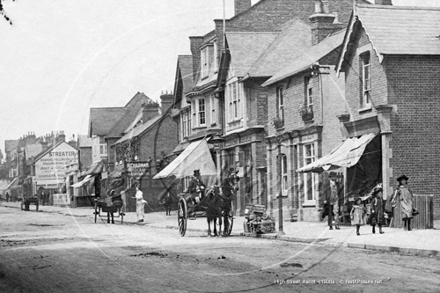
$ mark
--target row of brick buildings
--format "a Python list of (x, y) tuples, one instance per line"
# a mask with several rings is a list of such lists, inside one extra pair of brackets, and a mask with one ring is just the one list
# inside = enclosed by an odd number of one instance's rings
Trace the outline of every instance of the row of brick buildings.
[[(230, 170), (239, 170), (242, 178), (236, 204), (237, 212), (242, 213), (248, 203), (263, 203), (272, 211), (277, 208), (279, 195), (283, 200), (283, 207), (288, 219), (296, 217), (300, 220), (317, 221), (319, 211), (328, 188), (328, 171), (335, 170), (340, 174), (342, 206), (351, 196), (367, 193), (378, 181), (385, 185), (384, 197), (390, 197), (398, 176), (407, 174), (416, 194), (434, 196), (436, 218), (440, 217), (440, 201), (436, 186), (439, 181), (438, 169), (440, 161), (437, 155), (436, 143), (439, 138), (434, 129), (439, 121), (438, 79), (440, 67), (439, 8), (394, 7), (390, 1), (303, 1), (263, 0), (252, 6), (250, 1), (236, 1), (236, 15), (227, 21), (214, 20), (214, 29), (204, 36), (190, 36), (191, 55), (180, 55), (177, 61), (173, 117), (178, 122), (179, 146), (175, 152), (204, 137), (209, 137), (210, 147), (220, 176)], [(356, 148), (345, 152), (344, 164), (328, 161), (332, 152), (346, 148), (350, 142)], [(310, 168), (306, 166), (324, 157), (320, 167)]]
[[(328, 172), (336, 171), (340, 182), (341, 212), (347, 211), (346, 203), (355, 195), (364, 195), (378, 182), (383, 182), (385, 198), (391, 195), (397, 177), (404, 173), (409, 176), (414, 192), (421, 195), (434, 195), (434, 217), (440, 218), (440, 195), (437, 190), (440, 162), (436, 145), (440, 137), (436, 132), (440, 110), (438, 75), (440, 70), (440, 8), (403, 7), (393, 6), (390, 0), (377, 0), (372, 3), (362, 0), (261, 0), (252, 6), (251, 0), (235, 0), (235, 16), (225, 20), (214, 20), (213, 30), (202, 36), (189, 36), (191, 55), (179, 55), (177, 60), (173, 93), (163, 93), (159, 104), (139, 92), (123, 107), (90, 109), (89, 136), (79, 138), (80, 159), (83, 167), (103, 179), (123, 170), (133, 175), (128, 180), (143, 180), (144, 193), (154, 199), (171, 185), (175, 193), (186, 187), (188, 178), (168, 181), (169, 185), (151, 179), (161, 168), (193, 143), (206, 138), (220, 178), (230, 171), (240, 171), (240, 186), (235, 203), (237, 214), (243, 214), (246, 205), (253, 203), (265, 204), (272, 214), (277, 208), (281, 197), (285, 220), (318, 221), (318, 214), (328, 189)], [(148, 171), (147, 176), (135, 168)]]

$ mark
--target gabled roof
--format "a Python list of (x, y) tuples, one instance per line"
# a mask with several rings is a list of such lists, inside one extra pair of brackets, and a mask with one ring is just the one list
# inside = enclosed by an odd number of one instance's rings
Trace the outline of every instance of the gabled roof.
[(192, 89), (194, 85), (193, 76), (193, 64), (192, 55), (179, 55), (177, 62), (175, 79), (174, 88), (174, 104), (179, 109), (187, 105), (187, 102), (183, 103), (181, 99), (184, 94), (188, 92)]
[(29, 144), (25, 146), (25, 151), (27, 159), (28, 158), (34, 157), (41, 153), (43, 150), (43, 148), (41, 144)]
[(311, 27), (301, 20), (295, 19), (284, 25), (283, 29), (270, 46), (252, 67), (249, 73), (250, 76), (259, 77), (267, 77), (271, 76), (285, 66), (286, 62), (290, 62), (292, 60), (306, 48), (311, 46)]
[(233, 65), (236, 76), (242, 77), (249, 73), (252, 66), (276, 38), (279, 34), (276, 32), (238, 32), (236, 33), (232, 32), (226, 34), (227, 41), (231, 58), (231, 65)]
[(9, 152), (17, 148), (19, 143), (19, 140), (5, 140), (5, 152)]
[(183, 92), (185, 93), (192, 89), (193, 83), (193, 67), (192, 56), (190, 55), (180, 55), (178, 61), (181, 76), (183, 84)]
[(110, 131), (114, 126), (117, 121), (127, 112), (127, 108), (121, 107), (109, 107), (107, 108), (90, 108), (89, 132), (89, 136), (95, 135), (102, 136), (108, 135)]
[(312, 65), (342, 45), (343, 39), (345, 34), (345, 30), (340, 30), (342, 31), (337, 32), (323, 40), (321, 42), (314, 46), (303, 49), (300, 54), (297, 54), (295, 59), (286, 64), (285, 67), (275, 74), (268, 80), (262, 86), (267, 86), (289, 77), (307, 69)]
[(142, 105), (142, 103), (147, 103), (151, 101), (151, 99), (143, 93), (141, 92), (137, 92), (133, 97), (124, 107), (128, 108), (131, 107), (138, 107)]
[(140, 135), (146, 131), (148, 131), (154, 124), (160, 120), (164, 115), (159, 115), (152, 118), (145, 123), (142, 124), (132, 129), (116, 142), (114, 145), (122, 143), (132, 138)]
[(440, 55), (440, 8), (436, 7), (411, 7), (384, 5), (361, 5), (357, 4), (354, 9), (344, 40), (343, 52), (339, 61), (338, 67), (338, 71), (346, 54), (349, 49), (348, 44), (353, 36), (353, 32), (356, 28), (355, 23), (359, 20), (381, 61), (383, 60), (383, 55)]
[(142, 112), (142, 108), (140, 107), (133, 108), (135, 107), (131, 108), (128, 108), (123, 116), (119, 119), (106, 137), (107, 138), (119, 138), (123, 136), (125, 131), (136, 118), (138, 116), (139, 112)]
[(53, 150), (62, 144), (66, 144), (67, 145), (73, 149), (76, 150), (75, 148), (70, 145), (66, 142), (65, 141), (61, 141), (57, 143), (50, 147), (46, 150), (42, 152), (35, 157), (34, 162), (38, 161), (40, 159)]

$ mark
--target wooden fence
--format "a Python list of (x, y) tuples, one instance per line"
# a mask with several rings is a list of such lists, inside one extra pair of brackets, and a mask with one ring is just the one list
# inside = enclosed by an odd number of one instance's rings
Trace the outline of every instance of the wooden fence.
[[(419, 214), (413, 217), (411, 221), (411, 228), (418, 229), (430, 229), (434, 227), (433, 195), (414, 195), (414, 203), (413, 207), (418, 210)], [(399, 196), (396, 201), (396, 206), (393, 210), (393, 217), (390, 224), (390, 227), (397, 228), (403, 228), (404, 223), (402, 219), (401, 212), (401, 203)]]

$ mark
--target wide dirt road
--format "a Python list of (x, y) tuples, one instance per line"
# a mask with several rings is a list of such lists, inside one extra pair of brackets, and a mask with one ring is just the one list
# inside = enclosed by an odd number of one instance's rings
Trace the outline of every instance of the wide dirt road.
[(279, 241), (237, 237), (223, 238), (215, 237), (209, 238), (201, 233), (189, 232), (182, 239), (176, 230), (157, 229), (146, 226), (93, 223), (91, 217), (73, 217), (41, 212), (24, 212), (17, 209), (0, 207), (0, 292), (374, 292), (438, 292), (440, 287), (440, 267), (438, 258), (421, 258), (318, 245), (305, 245)]

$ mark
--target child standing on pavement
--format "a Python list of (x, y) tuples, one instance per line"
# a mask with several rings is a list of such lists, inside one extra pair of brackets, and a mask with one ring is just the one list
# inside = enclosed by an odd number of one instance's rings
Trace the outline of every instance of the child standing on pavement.
[(360, 233), (359, 231), (361, 225), (365, 225), (365, 219), (366, 209), (360, 197), (356, 197), (354, 204), (350, 213), (351, 220), (351, 224), (356, 226), (356, 233), (359, 237)]

